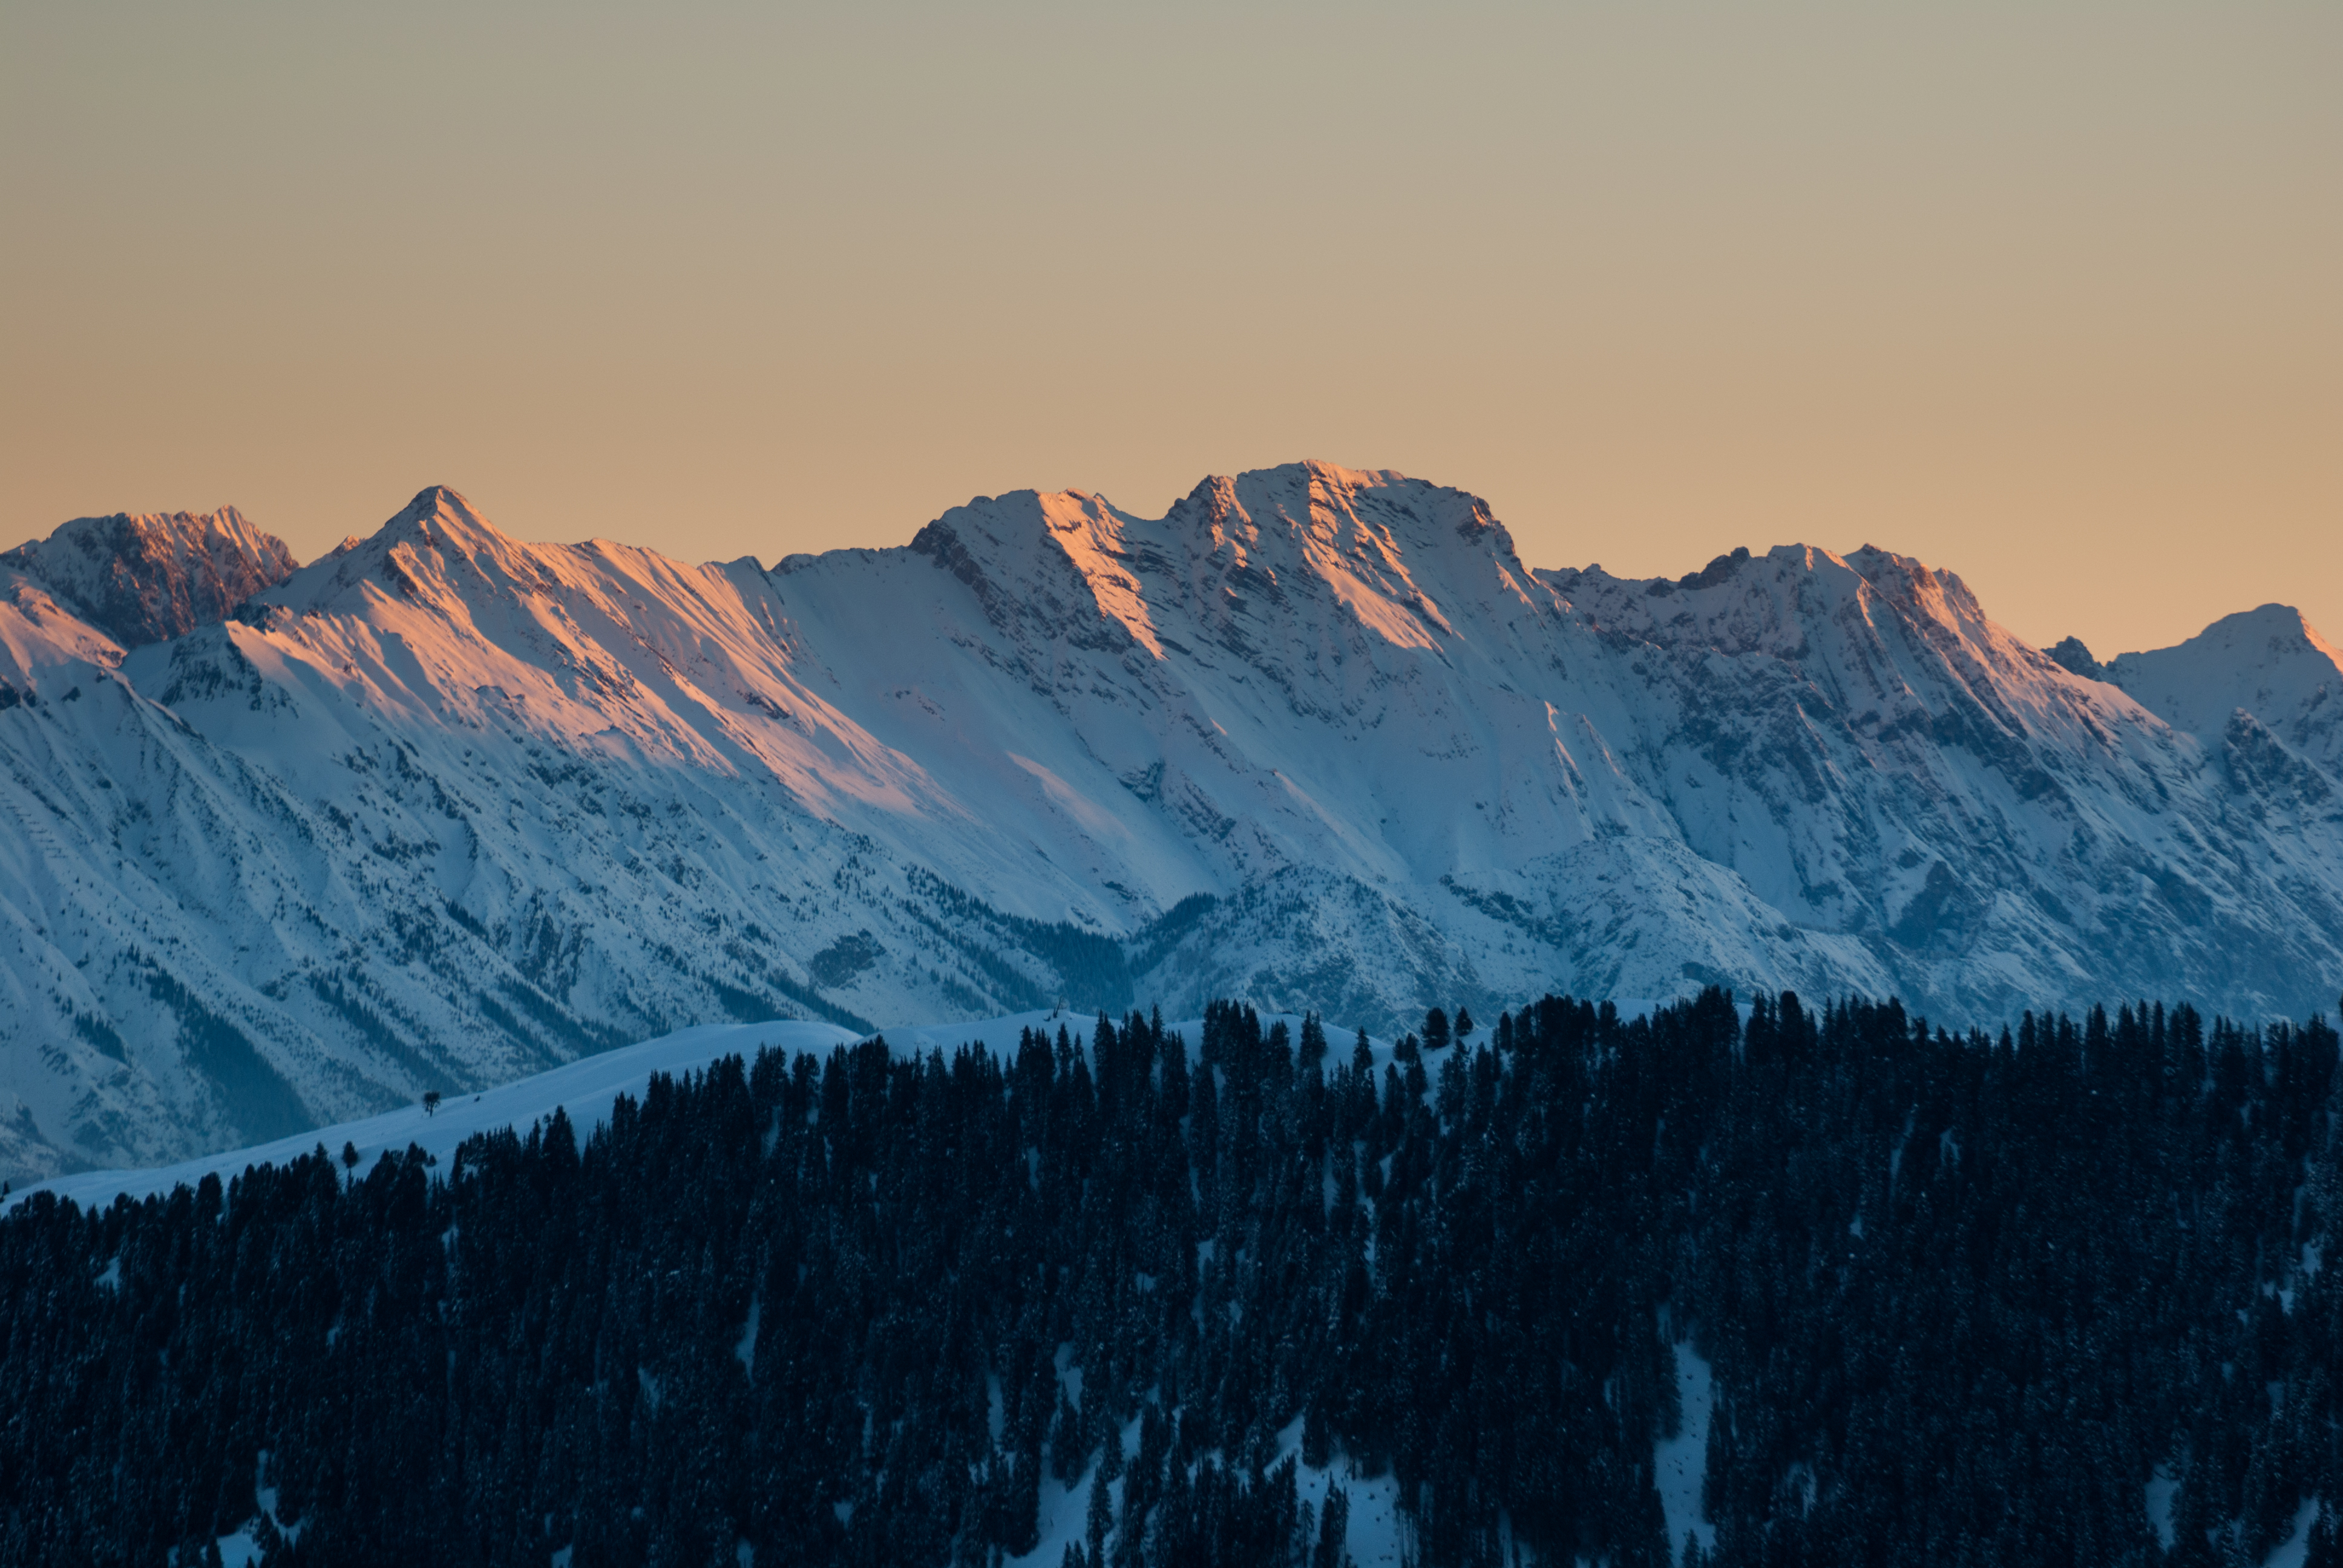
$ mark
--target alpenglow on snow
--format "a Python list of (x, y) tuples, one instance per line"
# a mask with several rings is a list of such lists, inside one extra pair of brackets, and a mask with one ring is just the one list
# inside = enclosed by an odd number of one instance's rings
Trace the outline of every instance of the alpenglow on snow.
[(22, 1176), (178, 1158), (511, 1080), (588, 1052), (699, 1023), (804, 1017), (846, 1027), (1157, 1003), (1175, 1017), (1222, 995), (1383, 1028), (1425, 1008), (1553, 992), (1668, 997), (1704, 984), (1879, 996), (1971, 1020), (2096, 997), (2178, 993), (2249, 1017), (2331, 1003), (2343, 967), (2343, 681), (2336, 650), (2280, 606), (2227, 618), (2182, 647), (2098, 662), (2077, 643), (2046, 654), (1994, 624), (1957, 578), (1884, 550), (1737, 552), (1673, 581), (1532, 569), (1476, 497), (1402, 476), (1304, 464), (1208, 480), (1157, 519), (1080, 492), (981, 498), (928, 524), (907, 547), (693, 566), (612, 542), (522, 545), (440, 487), (307, 568), (236, 513), (80, 520), (0, 558), (0, 1171)]

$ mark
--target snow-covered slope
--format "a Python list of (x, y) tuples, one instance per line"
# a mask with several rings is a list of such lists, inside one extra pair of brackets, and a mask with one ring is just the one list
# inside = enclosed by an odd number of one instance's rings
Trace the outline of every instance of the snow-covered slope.
[(1638, 680), (1639, 734), (1654, 793), (1704, 859), (1730, 868), (1793, 923), (1858, 936), (1907, 1000), (1966, 1016), (2001, 1016), (2027, 1001), (2101, 994), (2181, 993), (2247, 1012), (2331, 1002), (2343, 924), (2343, 832), (2314, 769), (2279, 745), (2241, 768), (2231, 740), (2174, 729), (2110, 684), (2077, 676), (1991, 622), (1958, 578), (1870, 547), (1845, 557), (1787, 546), (1761, 558), (1726, 557), (1679, 581), (1622, 582), (1595, 572), (1547, 574), (1584, 618), (1614, 637)]
[(834, 1025), (803, 1022), (758, 1024), (702, 1026), (591, 1057), (474, 1094), (456, 1096), (427, 1111), (420, 1102), (406, 1104), (376, 1115), (165, 1166), (89, 1171), (56, 1178), (11, 1195), (5, 1208), (45, 1190), (88, 1208), (102, 1209), (122, 1195), (136, 1201), (196, 1185), (208, 1174), (228, 1181), (252, 1165), (287, 1165), (322, 1146), (337, 1157), (353, 1148), (367, 1169), (384, 1153), (398, 1153), (414, 1145), (445, 1161), (468, 1139), (508, 1128), (523, 1133), (560, 1109), (581, 1138), (606, 1121), (618, 1094), (641, 1098), (653, 1073), (679, 1076), (702, 1070), (729, 1055), (752, 1059), (761, 1048), (823, 1054), (859, 1037)]
[(243, 599), (229, 617), (146, 646), (95, 620), (85, 583), (166, 570), (156, 549), (41, 576), (61, 547), (13, 552), (0, 600), (0, 1170), (148, 1163), (505, 1081), (614, 1044), (719, 1020), (981, 1018), (1057, 1002), (1188, 1011), (1215, 994), (1386, 1024), (1435, 1001), (1479, 1008), (1552, 990), (1664, 997), (1703, 982), (1899, 994), (1937, 1016), (1993, 1017), (2037, 1003), (2151, 991), (2250, 1013), (2328, 1002), (2343, 970), (2343, 821), (2315, 689), (2250, 672), (2264, 643), (2225, 642), (2183, 662), (2285, 711), (2208, 730), (2026, 648), (1990, 621), (1957, 578), (1881, 551), (1737, 554), (1673, 583), (1530, 569), (1475, 497), (1394, 475), (1301, 465), (1206, 481), (1159, 519), (1076, 492), (979, 498), (921, 528), (909, 548), (692, 567), (619, 544), (522, 545), (447, 490), (427, 489), (381, 529)]
[(2107, 678), (2170, 724), (2217, 746), (2226, 739), (2240, 709), (2301, 755), (2320, 763), (2329, 775), (2343, 779), (2343, 655), (2288, 606), (2271, 604), (2218, 619), (2196, 638), (2171, 648), (2121, 655), (2109, 665)]

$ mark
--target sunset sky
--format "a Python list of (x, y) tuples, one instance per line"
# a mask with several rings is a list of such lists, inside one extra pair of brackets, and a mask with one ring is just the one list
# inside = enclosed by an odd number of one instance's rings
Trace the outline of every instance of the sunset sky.
[(2343, 5), (65, 5), (0, 8), (0, 548), (83, 513), (237, 505), (308, 558), (441, 481), (527, 538), (616, 538), (699, 558), (897, 543), (970, 495), (1074, 486), (1153, 516), (1202, 476), (1306, 457), (1414, 473), (1488, 497), (1533, 564), (1679, 575), (1736, 545), (1877, 543), (1960, 571), (1997, 617), (2038, 643), (2077, 632), (2101, 655), (2180, 640), (2221, 613), (2282, 599), (2343, 640)]

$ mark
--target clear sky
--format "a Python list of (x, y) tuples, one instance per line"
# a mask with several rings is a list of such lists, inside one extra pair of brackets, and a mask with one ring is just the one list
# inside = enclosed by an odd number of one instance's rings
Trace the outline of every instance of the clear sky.
[(2279, 598), (2343, 638), (2343, 4), (2237, 4), (1182, 5), (206, 5), (11, 0), (0, 13), (0, 545), (86, 512), (239, 506), (307, 558), (444, 482), (526, 538), (616, 538), (699, 558), (891, 543), (970, 494), (1076, 487), (1153, 515), (1205, 475), (1307, 457), (1418, 473), (1488, 497), (1533, 564), (1678, 575), (1737, 544), (1882, 545), (1962, 572), (1997, 617), (2037, 642), (2077, 631), (2102, 654), (2179, 640), (2221, 613)]

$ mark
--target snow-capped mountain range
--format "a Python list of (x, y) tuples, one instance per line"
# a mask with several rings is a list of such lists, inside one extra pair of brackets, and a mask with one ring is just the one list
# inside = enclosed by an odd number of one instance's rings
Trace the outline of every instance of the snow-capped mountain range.
[(1206, 481), (1158, 519), (1079, 492), (980, 498), (929, 524), (904, 548), (695, 566), (616, 543), (521, 545), (440, 487), (307, 568), (236, 514), (82, 519), (0, 561), (0, 1171), (163, 1161), (491, 1084), (691, 1024), (793, 1017), (863, 1026), (1157, 1002), (1175, 1017), (1222, 994), (1382, 1027), (1434, 1002), (1485, 1008), (1549, 990), (1663, 997), (1700, 983), (1888, 994), (1949, 1020), (1999, 1019), (2027, 1006), (2151, 994), (2252, 1015), (2330, 1004), (2343, 979), (2343, 676), (2337, 650), (2280, 606), (2228, 618), (2182, 647), (2098, 663), (2076, 642), (2045, 654), (1993, 623), (1957, 578), (1882, 550), (1736, 552), (1676, 581), (1531, 569), (1477, 498), (1401, 476), (1304, 464)]

